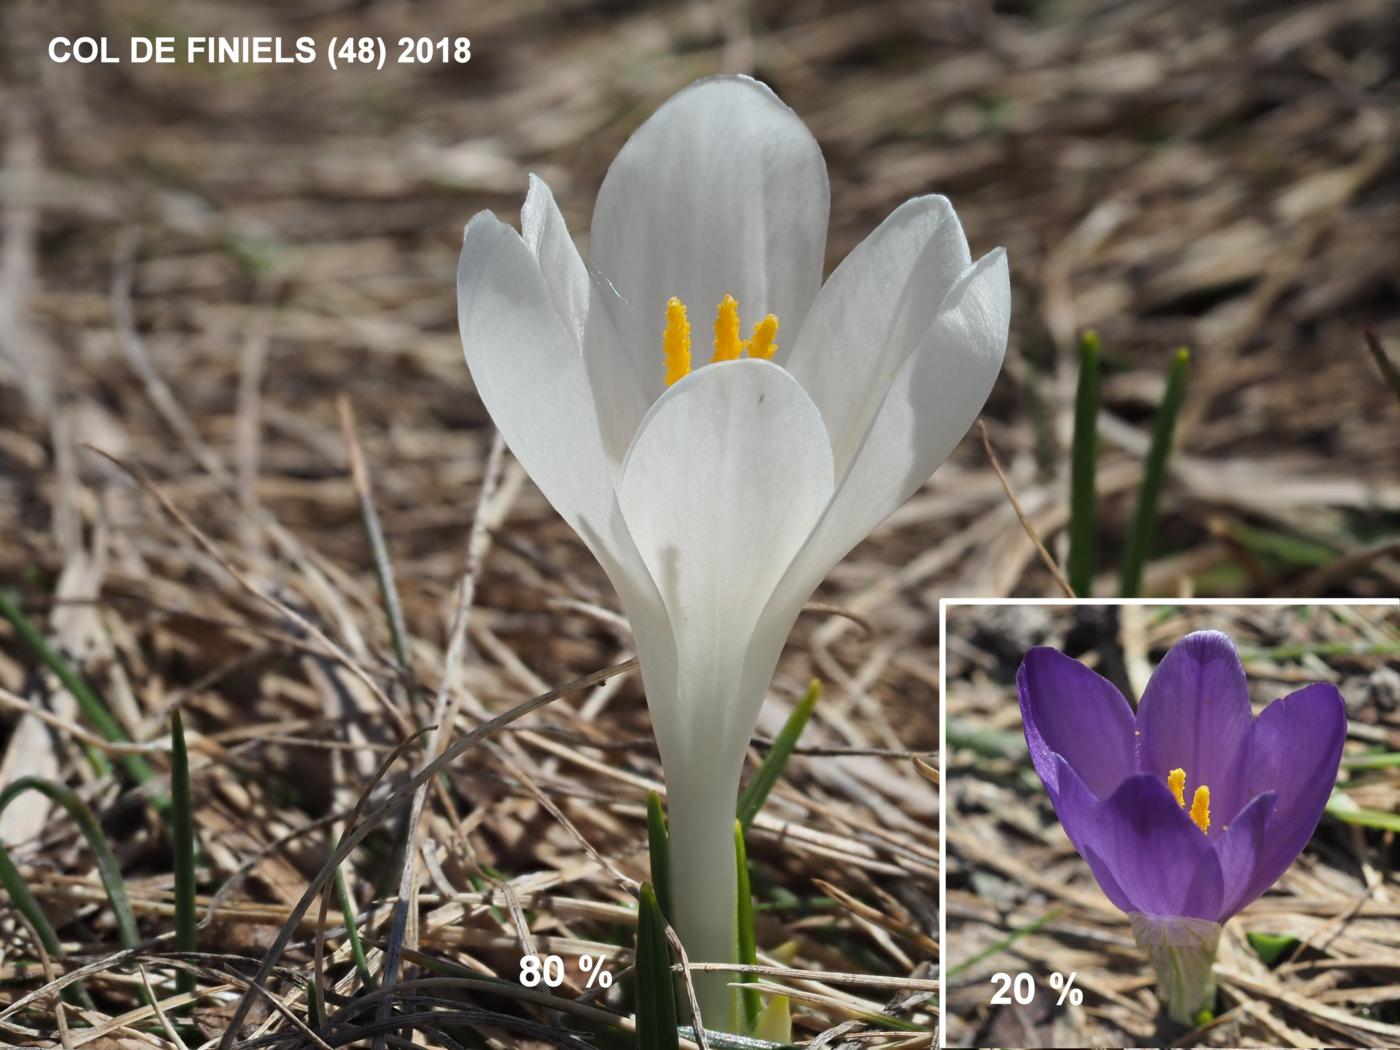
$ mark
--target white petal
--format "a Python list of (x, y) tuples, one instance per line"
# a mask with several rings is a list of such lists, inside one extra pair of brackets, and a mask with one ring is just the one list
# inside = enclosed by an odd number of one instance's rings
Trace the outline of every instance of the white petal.
[(509, 447), (547, 499), (584, 540), (622, 593), (629, 589), (624, 578), (632, 580), (633, 604), (643, 605), (651, 586), (622, 523), (582, 354), (558, 313), (540, 268), (520, 235), (487, 211), (477, 214), (467, 226), (458, 271), (459, 327), (468, 365), (483, 402)]
[[(818, 410), (791, 376), (767, 361), (743, 360), (700, 368), (667, 391), (645, 419), (624, 466), (619, 497), (632, 534), (661, 591), (675, 639), (675, 658), (669, 681), (647, 671), (647, 649), (642, 653), (648, 700), (666, 775), (672, 833), (674, 922), (693, 958), (725, 962), (734, 958), (733, 808), (743, 757), (790, 625), (759, 617), (773, 589), (831, 497), (834, 475), (828, 440)], [(695, 981), (707, 1025), (732, 1023), (732, 994), (723, 975), (709, 974)]]
[(831, 498), (834, 481), (833, 464), (820, 413), (793, 378), (777, 366), (763, 360), (743, 360), (704, 367), (671, 387), (645, 418), (624, 465), (618, 496), (627, 525), (662, 597), (677, 642), (679, 719), (669, 727), (696, 740), (742, 736), (745, 744), (764, 696), (737, 696), (742, 667), (756, 622), (777, 584)]
[(998, 247), (965, 271), (949, 292), (922, 345), (900, 367), (827, 512), (776, 593), (769, 615), (783, 618), (793, 606), (805, 601), (833, 565), (917, 490), (956, 447), (981, 410), (999, 373), (1007, 343), (1011, 302), (1006, 254)]
[(584, 328), (588, 314), (590, 287), (588, 273), (550, 189), (543, 179), (531, 173), (527, 196), (521, 212), (522, 239), (534, 257), (544, 278), (553, 307), (579, 347), (583, 346)]
[(629, 354), (650, 401), (660, 394), (664, 381), (661, 346), (666, 300), (677, 295), (687, 305), (694, 330), (697, 363), (706, 361), (715, 308), (727, 293), (739, 301), (745, 333), (768, 312), (778, 315), (780, 343), (795, 338), (820, 285), (829, 203), (826, 169), (818, 146), (803, 122), (763, 84), (744, 77), (716, 77), (695, 82), (668, 100), (629, 139), (608, 171), (596, 202), (590, 245), (590, 258), (619, 294), (615, 320), (624, 353)]
[(848, 255), (822, 288), (786, 361), (778, 357), (819, 406), (831, 436), (838, 476), (843, 474), (860, 445), (892, 379), (905, 360), (923, 341), (947, 293), (971, 261), (965, 236), (951, 204), (941, 196), (927, 196), (905, 202)]
[(582, 351), (614, 484), (625, 452), (652, 398), (644, 393), (630, 355), (621, 352), (618, 337), (602, 300), (615, 297), (609, 288), (594, 281), (569, 234), (567, 226), (546, 182), (531, 174), (528, 195), (522, 211), (522, 237), (538, 263), (555, 310)]

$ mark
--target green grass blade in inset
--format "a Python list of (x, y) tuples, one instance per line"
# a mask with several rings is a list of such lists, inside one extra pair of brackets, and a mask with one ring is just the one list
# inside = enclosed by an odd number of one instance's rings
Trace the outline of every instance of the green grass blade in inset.
[(1400, 813), (1364, 808), (1357, 805), (1350, 797), (1339, 791), (1334, 792), (1323, 810), (1327, 815), (1343, 822), (1370, 828), (1400, 833)]

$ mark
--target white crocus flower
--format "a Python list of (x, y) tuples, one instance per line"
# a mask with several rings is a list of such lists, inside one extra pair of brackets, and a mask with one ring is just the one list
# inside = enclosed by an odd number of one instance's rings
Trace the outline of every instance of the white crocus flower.
[[(927, 195), (902, 204), (821, 283), (830, 195), (824, 161), (808, 128), (765, 86), (746, 77), (699, 80), (674, 96), (636, 131), (610, 167), (595, 204), (589, 263), (581, 259), (546, 183), (532, 177), (522, 215), (523, 236), (485, 211), (467, 225), (458, 276), (460, 332), (479, 394), (513, 453), (607, 571), (632, 625), (668, 790), (675, 923), (693, 961), (734, 961), (736, 885), (732, 821), (744, 755), (783, 645), (802, 606), (832, 566), (920, 486), (958, 443), (984, 404), (1005, 354), (1010, 304), (1007, 262), (1001, 248), (972, 263), (962, 227), (947, 199)], [(734, 1030), (735, 1016), (725, 974), (697, 981), (707, 1027)], [(712, 359), (692, 336), (686, 310), (716, 311)], [(749, 340), (740, 338), (739, 311), (752, 325)]]

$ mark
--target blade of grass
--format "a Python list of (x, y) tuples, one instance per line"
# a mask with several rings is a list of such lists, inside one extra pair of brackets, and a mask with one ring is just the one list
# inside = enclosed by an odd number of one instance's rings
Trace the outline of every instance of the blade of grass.
[(1039, 918), (1028, 924), (1015, 930), (1009, 935), (991, 945), (971, 958), (947, 970), (947, 980), (955, 977), (986, 959), (1005, 950), (1022, 938), (1036, 932), (1061, 914), (1064, 909), (1058, 905)]
[(1084, 331), (1079, 344), (1079, 371), (1076, 395), (1071, 458), (1068, 577), (1075, 594), (1082, 597), (1091, 595), (1096, 556), (1096, 488), (1097, 420), (1099, 404), (1100, 342), (1096, 331)]
[(1349, 797), (1340, 792), (1334, 792), (1325, 807), (1325, 814), (1343, 822), (1380, 830), (1400, 832), (1400, 813), (1395, 813), (1369, 809), (1357, 806)]
[(636, 1050), (679, 1050), (676, 1001), (671, 969), (671, 957), (664, 930), (665, 921), (653, 886), (645, 882), (640, 889), (636, 956), (637, 990), (636, 1019)]
[[(172, 713), (171, 818), (172, 845), (174, 858), (175, 908), (175, 947), (179, 952), (193, 953), (198, 951), (196, 891), (196, 845), (188, 755), (181, 714), (177, 707)], [(190, 993), (196, 990), (195, 975), (186, 969), (177, 970), (176, 986), (179, 993)], [(188, 1013), (190, 1006), (179, 1008), (178, 1013)]]
[[(64, 957), (62, 946), (54, 930), (4, 847), (0, 843), (0, 883), (14, 908), (27, 919), (44, 950), (51, 959), (58, 960)], [(91, 1009), (93, 1004), (80, 982), (64, 989), (63, 996), (66, 1001)]]
[(1329, 657), (1393, 656), (1400, 655), (1400, 642), (1353, 643), (1347, 642), (1313, 643), (1280, 646), (1269, 648), (1239, 647), (1243, 660), (1269, 660), (1281, 662), (1296, 661), (1308, 656)]
[(406, 627), (392, 565), (374, 500), (369, 474), (355, 428), (354, 412), (348, 395), (340, 394), (337, 402), (352, 480), (359, 500), (362, 522), (370, 547), (370, 552), (398, 666), (401, 671), (411, 672), (411, 654)]
[[(257, 998), (265, 993), (268, 979), (313, 903), (321, 900), (335, 870), (386, 817), (408, 803), (416, 788), (439, 774), (441, 770), (483, 739), (515, 721), (563, 696), (569, 695), (636, 668), (638, 661), (634, 658), (577, 679), (538, 695), (474, 727), (434, 760), (373, 805), (363, 796), (352, 815), (336, 849), (312, 879), (301, 897), (291, 908), (279, 931), (265, 950), (258, 968), (231, 1014), (218, 1044), (219, 1050), (231, 1048), (243, 1023)], [(400, 744), (373, 779), (370, 789), (405, 748), (422, 734), (414, 734)], [(323, 920), (323, 913), (318, 919), (318, 927)]]
[[(65, 657), (52, 647), (37, 626), (24, 614), (14, 593), (0, 589), (0, 612), (14, 627), (21, 639), (30, 649), (55, 675), (74, 698), (85, 716), (105, 739), (114, 743), (130, 743), (129, 739), (105, 704)], [(155, 775), (142, 755), (127, 754), (119, 757), (120, 764), (138, 785), (144, 785)], [(104, 756), (90, 750), (90, 761), (101, 776), (110, 772), (110, 766)], [(162, 812), (168, 811), (169, 801), (163, 798), (153, 798), (152, 803)]]
[(1277, 531), (1252, 527), (1239, 522), (1229, 522), (1225, 528), (1225, 536), (1244, 547), (1252, 554), (1282, 562), (1291, 567), (1318, 567), (1326, 565), (1335, 559), (1340, 552), (1337, 547)]
[(343, 868), (337, 866), (334, 878), (334, 889), (345, 924), (348, 942), (357, 973), (365, 990), (371, 990), (376, 986), (358, 929), (357, 914), (346, 883)]
[(1066, 597), (1073, 598), (1077, 595), (1069, 581), (1044, 545), (1034, 525), (1026, 514), (1014, 491), (991, 442), (990, 435), (984, 420), (978, 418), (977, 426), (986, 456), (996, 475), (1006, 497), (1042, 563)]
[(799, 738), (811, 716), (822, 692), (821, 683), (814, 679), (809, 684), (805, 693), (788, 718), (751, 781), (740, 796), (737, 808), (737, 816), (744, 829), (748, 829), (780, 777), (797, 744)]
[(1246, 936), (1248, 942), (1265, 966), (1272, 966), (1287, 952), (1300, 943), (1293, 935), (1280, 935), (1264, 933), (1248, 932)]
[[(747, 965), (757, 965), (755, 918), (744, 834), (744, 825), (736, 818), (734, 832), (737, 878), (737, 914), (738, 962)], [(741, 990), (742, 1017), (746, 1033), (753, 1034), (763, 1007), (761, 996), (756, 989), (746, 987)]]
[(652, 882), (662, 914), (669, 921), (673, 913), (670, 896), (670, 868), (669, 835), (665, 814), (659, 794), (653, 790), (647, 796), (647, 818), (648, 844)]
[(1371, 752), (1353, 755), (1344, 755), (1341, 760), (1342, 768), (1359, 769), (1371, 769), (1400, 767), (1400, 752)]
[(1190, 359), (1190, 351), (1183, 346), (1177, 351), (1169, 373), (1166, 389), (1155, 420), (1144, 470), (1144, 477), (1135, 509), (1120, 569), (1119, 597), (1139, 597), (1141, 589), (1144, 567), (1150, 552), (1152, 537), (1156, 527), (1158, 507), (1165, 480), (1176, 425), (1184, 399)]
[(27, 790), (37, 791), (65, 809), (78, 825), (93, 852), (103, 884), (112, 907), (122, 945), (128, 949), (138, 946), (139, 938), (134, 916), (125, 889), (124, 879), (120, 867), (94, 814), (78, 795), (66, 786), (41, 778), (32, 776), (19, 778), (0, 792), (0, 813), (4, 810), (13, 800)]

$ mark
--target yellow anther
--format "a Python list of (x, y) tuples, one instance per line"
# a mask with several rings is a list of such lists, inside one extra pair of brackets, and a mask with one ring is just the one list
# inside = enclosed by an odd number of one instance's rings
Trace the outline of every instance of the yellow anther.
[(1184, 768), (1177, 768), (1170, 771), (1167, 779), (1167, 783), (1179, 806), (1185, 807), (1184, 789), (1186, 778), (1186, 774)]
[(1198, 826), (1203, 833), (1207, 832), (1210, 824), (1210, 811), (1209, 807), (1210, 795), (1209, 788), (1205, 785), (1200, 785), (1195, 790), (1189, 815), (1194, 823)]
[[(740, 340), (739, 303), (727, 293), (718, 305), (714, 327), (714, 351), (711, 362), (738, 360), (746, 351), (750, 358), (771, 359), (778, 347), (774, 340), (780, 324), (775, 314), (768, 314), (753, 327), (751, 339)], [(665, 380), (668, 387), (689, 373), (692, 369), (691, 328), (684, 303), (674, 295), (666, 303), (666, 324), (663, 337), (663, 349), (665, 365)]]
[(744, 344), (750, 358), (771, 359), (778, 346), (774, 341), (779, 325), (778, 319), (772, 314), (768, 314), (754, 326), (751, 338)]
[(688, 320), (685, 306), (679, 298), (673, 296), (666, 303), (666, 325), (663, 337), (663, 349), (665, 364), (665, 382), (668, 387), (687, 375), (691, 369), (691, 326)]
[(714, 347), (713, 362), (736, 360), (740, 357), (742, 346), (740, 338), (740, 322), (737, 300), (726, 294), (718, 306), (714, 328)]

